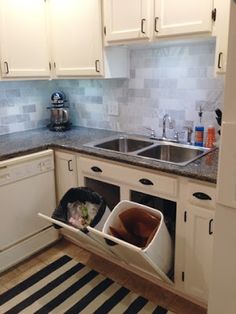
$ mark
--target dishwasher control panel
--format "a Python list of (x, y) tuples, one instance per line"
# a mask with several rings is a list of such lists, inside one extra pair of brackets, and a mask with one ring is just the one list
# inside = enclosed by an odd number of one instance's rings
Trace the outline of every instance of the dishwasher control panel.
[(19, 162), (17, 162), (17, 157), (12, 164), (10, 161), (9, 164), (4, 163), (2, 167), (0, 161), (0, 186), (13, 182), (37, 175), (41, 174), (42, 173), (50, 171), (54, 169), (54, 163), (53, 156), (51, 153), (51, 155), (30, 160)]

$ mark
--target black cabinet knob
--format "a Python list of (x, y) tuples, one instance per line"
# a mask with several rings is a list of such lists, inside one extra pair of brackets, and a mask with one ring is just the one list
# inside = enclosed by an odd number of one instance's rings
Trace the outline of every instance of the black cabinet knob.
[(212, 200), (212, 198), (208, 195), (202, 192), (195, 192), (194, 194), (193, 192), (193, 196), (197, 198), (197, 199), (204, 200)]
[(101, 174), (102, 170), (98, 167), (96, 166), (92, 166), (94, 167), (91, 167), (91, 170), (94, 172), (100, 172)]
[(154, 185), (152, 181), (148, 179), (144, 178), (143, 178), (138, 181), (144, 185)]
[(107, 245), (112, 246), (118, 245), (119, 244), (109, 239), (104, 238), (105, 241)]

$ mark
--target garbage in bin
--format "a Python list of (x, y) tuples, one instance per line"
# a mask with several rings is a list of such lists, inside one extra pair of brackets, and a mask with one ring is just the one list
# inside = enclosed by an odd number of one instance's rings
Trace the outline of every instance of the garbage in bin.
[(120, 220), (118, 225), (117, 223), (116, 226), (109, 226), (112, 235), (127, 242), (142, 248), (146, 247), (149, 244), (158, 228), (160, 223), (160, 217), (155, 216), (141, 208), (132, 207), (118, 215)]
[[(124, 256), (129, 263), (144, 269), (144, 267), (149, 268), (142, 263), (149, 261), (150, 267), (152, 267), (167, 281), (166, 277), (162, 274), (166, 274), (172, 269), (173, 263), (173, 244), (169, 233), (165, 224), (163, 215), (160, 211), (150, 207), (129, 201), (120, 201), (110, 214), (104, 225), (102, 232), (104, 238), (106, 234), (109, 236), (109, 240), (111, 240), (118, 244), (110, 248), (113, 252), (122, 258)], [(138, 247), (137, 242), (136, 234), (141, 240), (140, 247)]]
[[(110, 212), (109, 208), (107, 206), (105, 201), (102, 196), (90, 189), (86, 187), (80, 187), (76, 188), (72, 188), (67, 191), (61, 200), (58, 207), (53, 211), (52, 218), (68, 224), (85, 232), (87, 231), (86, 227), (88, 226), (95, 227), (99, 230), (101, 230)], [(54, 224), (55, 228), (60, 228), (60, 226)]]

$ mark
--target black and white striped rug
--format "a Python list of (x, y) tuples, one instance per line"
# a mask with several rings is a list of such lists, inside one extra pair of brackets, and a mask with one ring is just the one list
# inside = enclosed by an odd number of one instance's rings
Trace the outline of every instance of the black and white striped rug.
[(101, 314), (109, 313), (113, 314), (128, 313), (132, 314), (139, 313), (151, 313), (164, 314), (169, 312), (165, 309), (156, 305), (144, 298), (119, 285), (110, 279), (103, 276), (97, 272), (77, 262), (67, 255), (65, 255), (60, 258), (17, 285), (11, 289), (0, 295), (0, 313), (18, 314), (19, 313), (29, 314), (34, 313), (41, 314), (52, 313), (59, 314), (63, 313), (72, 314), (79, 313), (88, 314), (92, 313)]

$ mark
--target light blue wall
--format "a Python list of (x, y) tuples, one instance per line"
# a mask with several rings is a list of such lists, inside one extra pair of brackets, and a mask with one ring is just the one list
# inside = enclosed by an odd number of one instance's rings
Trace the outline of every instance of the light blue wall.
[[(218, 107), (222, 109), (224, 85), (224, 76), (215, 78), (213, 73), (215, 44), (211, 42), (203, 41), (192, 43), (175, 43), (171, 45), (148, 48), (135, 48), (130, 51), (130, 79), (94, 80), (70, 80), (36, 81), (0, 82), (0, 134), (36, 128), (44, 126), (48, 123), (49, 113), (46, 108), (50, 103), (50, 94), (56, 90), (63, 90), (69, 98), (71, 109), (71, 118), (74, 125), (118, 130), (143, 134), (147, 134), (145, 127), (152, 127), (160, 135), (162, 118), (165, 113), (169, 113), (173, 117), (175, 129), (181, 131), (185, 125), (195, 126), (199, 122), (197, 113), (201, 104), (204, 111), (203, 116), (203, 122), (206, 126), (210, 124), (216, 125), (214, 110)], [(108, 107), (109, 103), (117, 103), (119, 108), (119, 116), (108, 115)]]

